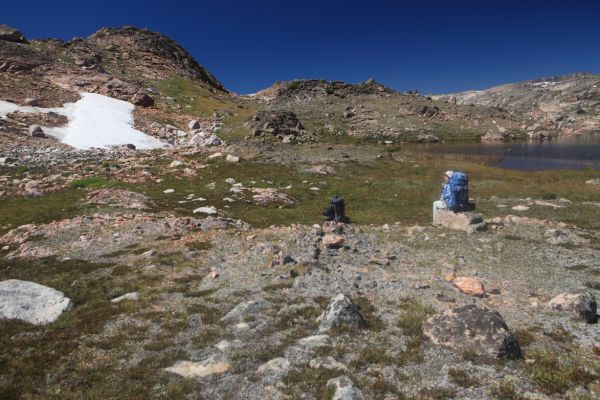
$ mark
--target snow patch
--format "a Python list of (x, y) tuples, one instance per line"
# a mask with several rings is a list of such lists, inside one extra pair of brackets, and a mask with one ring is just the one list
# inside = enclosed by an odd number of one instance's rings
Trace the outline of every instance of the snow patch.
[(25, 112), (39, 112), (43, 113), (54, 112), (66, 116), (69, 121), (66, 126), (52, 128), (44, 127), (44, 132), (48, 135), (52, 136), (64, 143), (78, 149), (101, 148), (107, 148), (120, 145), (133, 144), (138, 149), (146, 149), (161, 148), (168, 145), (155, 138), (133, 128), (133, 115), (134, 105), (128, 102), (93, 93), (81, 93), (81, 97), (76, 103), (66, 103), (62, 108), (46, 108), (22, 106), (0, 100), (0, 118), (5, 118), (8, 114), (16, 111)]

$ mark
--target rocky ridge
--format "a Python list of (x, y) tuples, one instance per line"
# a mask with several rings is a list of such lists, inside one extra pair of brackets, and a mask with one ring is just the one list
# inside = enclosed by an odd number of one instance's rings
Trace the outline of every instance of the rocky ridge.
[(596, 132), (600, 129), (600, 75), (589, 73), (576, 73), (567, 75), (542, 78), (522, 82), (506, 84), (483, 90), (431, 96), (435, 99), (465, 105), (473, 104), (491, 107), (498, 107), (528, 115), (536, 123), (527, 127), (528, 136), (533, 139), (547, 136), (556, 131), (565, 134), (576, 134)]

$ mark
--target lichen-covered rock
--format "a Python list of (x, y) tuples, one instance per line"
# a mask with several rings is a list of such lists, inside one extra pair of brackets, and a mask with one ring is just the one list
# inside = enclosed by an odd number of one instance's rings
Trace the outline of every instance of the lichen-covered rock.
[(363, 399), (362, 393), (347, 376), (341, 376), (336, 378), (333, 378), (327, 381), (327, 387), (331, 386), (335, 388), (335, 391), (333, 395), (332, 400), (359, 400)]
[(473, 212), (455, 212), (448, 210), (438, 210), (433, 213), (433, 225), (442, 226), (451, 229), (464, 231), (470, 234), (479, 231), (485, 230), (487, 225), (480, 214)]
[(584, 289), (576, 289), (570, 291), (564, 292), (554, 297), (548, 304), (549, 308), (559, 311), (566, 311), (579, 318), (583, 319), (589, 323), (594, 323), (598, 321), (597, 308), (597, 302), (595, 296), (590, 292)]
[(214, 355), (200, 362), (186, 361), (178, 361), (172, 366), (165, 369), (167, 371), (186, 377), (205, 377), (210, 375), (223, 373), (229, 370), (231, 364), (221, 355)]
[(253, 128), (251, 136), (260, 137), (264, 137), (268, 136), (275, 137), (285, 142), (289, 142), (293, 140), (298, 141), (305, 141), (311, 138), (304, 127), (293, 112), (287, 111), (258, 111), (248, 123)]
[(500, 314), (474, 304), (469, 304), (431, 317), (425, 323), (423, 329), (424, 335), (434, 344), (450, 348), (460, 352), (471, 352), (478, 356), (488, 356), (502, 358), (520, 358), (522, 355), (520, 347)]
[(366, 328), (366, 322), (356, 306), (352, 303), (350, 299), (341, 292), (331, 299), (331, 300), (326, 310), (319, 317), (317, 321), (321, 323), (319, 329), (321, 332), (326, 331), (336, 326), (346, 326), (358, 329)]
[(70, 299), (61, 292), (46, 286), (32, 282), (13, 279), (0, 282), (0, 319), (17, 319), (37, 325), (43, 325), (54, 321), (70, 306)]

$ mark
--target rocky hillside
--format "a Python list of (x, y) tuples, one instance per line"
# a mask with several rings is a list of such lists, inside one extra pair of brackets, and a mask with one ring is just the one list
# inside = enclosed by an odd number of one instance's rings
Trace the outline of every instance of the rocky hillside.
[(529, 128), (530, 136), (539, 136), (539, 132), (550, 130), (557, 130), (561, 133), (568, 134), (593, 132), (600, 130), (600, 75), (589, 73), (577, 73), (568, 75), (543, 78), (521, 82), (505, 84), (480, 91), (469, 91), (444, 95), (431, 96), (435, 99), (457, 104), (498, 107), (517, 112), (523, 113), (535, 120), (538, 126)]
[[(36, 40), (28, 41), (20, 32), (4, 26), (4, 40), (0, 40), (0, 70), (3, 74), (2, 85), (2, 99), (22, 103), (26, 97), (36, 98), (40, 106), (55, 106), (67, 100), (72, 100), (73, 95), (60, 92), (72, 92), (91, 91), (130, 101), (137, 105), (147, 106), (154, 104), (145, 88), (160, 80), (175, 78), (185, 79), (214, 90), (224, 91), (224, 86), (181, 47), (172, 40), (160, 34), (131, 27), (109, 29), (105, 28), (86, 38), (76, 38), (66, 41), (56, 39)], [(19, 40), (11, 40), (14, 36)]]
[(308, 80), (298, 80), (287, 82), (277, 82), (271, 87), (252, 95), (259, 103), (260, 107), (272, 110), (292, 111), (311, 133), (323, 136), (354, 137), (364, 138), (371, 137), (383, 140), (400, 141), (420, 141), (427, 142), (445, 140), (470, 139), (482, 137), (501, 139), (523, 136), (528, 122), (523, 115), (495, 107), (481, 106), (468, 106), (437, 100), (415, 93), (407, 94), (397, 92), (370, 79), (359, 84), (350, 84), (338, 81)]

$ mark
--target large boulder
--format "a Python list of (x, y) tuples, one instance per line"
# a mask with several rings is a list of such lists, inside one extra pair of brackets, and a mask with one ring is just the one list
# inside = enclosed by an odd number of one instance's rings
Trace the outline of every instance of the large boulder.
[(554, 310), (567, 312), (578, 318), (582, 319), (589, 323), (594, 323), (598, 321), (597, 308), (597, 302), (595, 296), (590, 292), (584, 289), (575, 289), (560, 294), (556, 296), (548, 302), (548, 307)]
[(71, 304), (70, 299), (61, 292), (51, 288), (32, 282), (13, 279), (0, 282), (0, 318), (5, 319), (18, 319), (32, 324), (41, 325), (55, 321)]
[(471, 352), (478, 356), (482, 356), (502, 358), (520, 358), (522, 355), (520, 347), (500, 314), (474, 304), (470, 304), (430, 317), (425, 323), (423, 329), (424, 335), (434, 344), (450, 348), (462, 353)]
[(350, 299), (341, 292), (332, 298), (326, 310), (321, 314), (317, 320), (320, 324), (319, 330), (323, 332), (337, 326), (344, 326), (356, 329), (361, 329), (366, 327), (366, 322), (356, 306), (352, 303)]
[(470, 212), (455, 212), (448, 210), (438, 209), (434, 211), (433, 218), (433, 225), (439, 226), (443, 226), (450, 229), (459, 230), (472, 234), (477, 231), (481, 231), (486, 229), (487, 225), (480, 213)]
[(248, 123), (252, 130), (251, 136), (260, 137), (275, 137), (285, 142), (289, 142), (293, 140), (298, 141), (303, 141), (310, 140), (310, 136), (305, 129), (294, 113), (289, 111), (258, 111)]
[(9, 26), (5, 25), (0, 25), (0, 40), (8, 41), (12, 42), (21, 43), (25, 43), (25, 44), (29, 43), (23, 34), (19, 31)]

